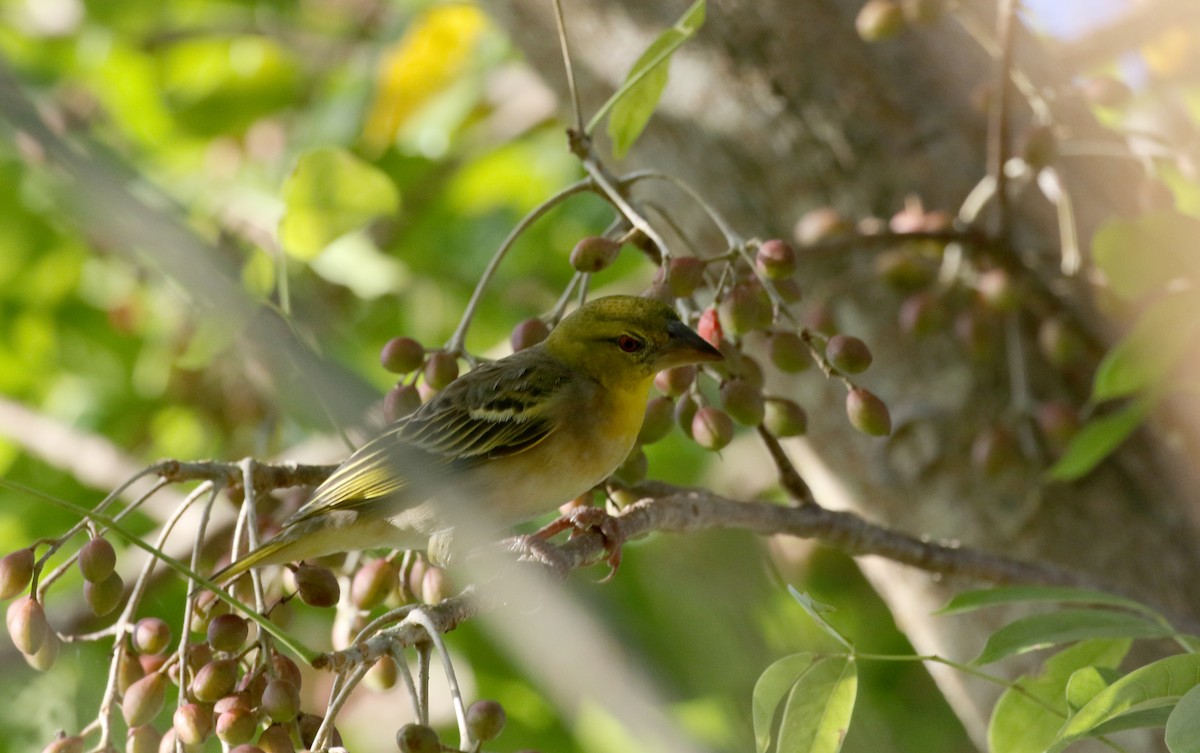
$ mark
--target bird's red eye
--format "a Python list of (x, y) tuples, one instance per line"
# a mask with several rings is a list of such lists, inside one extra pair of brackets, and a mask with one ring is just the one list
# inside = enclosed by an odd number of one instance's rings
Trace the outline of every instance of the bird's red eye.
[(641, 350), (644, 346), (643, 342), (635, 337), (628, 335), (621, 335), (617, 340), (617, 345), (623, 352), (630, 353), (634, 353)]

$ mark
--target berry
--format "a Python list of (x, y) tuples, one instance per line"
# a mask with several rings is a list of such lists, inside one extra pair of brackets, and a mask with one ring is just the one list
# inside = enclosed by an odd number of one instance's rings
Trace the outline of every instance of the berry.
[(731, 418), (741, 424), (749, 426), (756, 426), (762, 422), (764, 415), (764, 400), (759, 387), (743, 379), (733, 379), (722, 385), (720, 391), (722, 405)]
[(945, 0), (904, 0), (902, 9), (907, 20), (914, 23), (929, 22), (939, 19), (945, 12)]
[(246, 619), (234, 614), (223, 614), (215, 617), (210, 621), (207, 630), (207, 639), (212, 648), (217, 651), (232, 652), (240, 651), (249, 634), (249, 627)]
[(122, 702), (122, 714), (129, 728), (147, 724), (155, 718), (163, 707), (168, 681), (163, 673), (153, 673), (132, 684), (124, 694)]
[(371, 688), (378, 691), (388, 690), (395, 686), (398, 676), (398, 668), (394, 660), (389, 656), (383, 656), (374, 663), (364, 678), (364, 682)]
[(269, 681), (263, 691), (261, 703), (261, 709), (273, 722), (284, 723), (292, 721), (299, 712), (300, 704), (300, 699), (298, 687), (288, 680), (278, 679)]
[(719, 349), (723, 338), (723, 331), (718, 311), (711, 307), (704, 310), (700, 316), (697, 326), (697, 333), (710, 344)]
[(885, 436), (891, 433), (891, 423), (890, 414), (885, 404), (876, 396), (868, 390), (861, 388), (853, 388), (848, 394), (846, 400), (846, 408), (848, 417), (852, 426), (861, 432), (874, 436)]
[(626, 486), (631, 486), (645, 479), (648, 471), (648, 459), (643, 449), (635, 444), (634, 448), (623, 462), (612, 474), (615, 479)]
[(212, 714), (210, 709), (199, 704), (188, 703), (176, 709), (173, 716), (173, 725), (177, 738), (187, 745), (198, 745), (204, 742), (212, 732), (213, 724)]
[(771, 302), (764, 288), (756, 282), (745, 282), (733, 286), (722, 304), (721, 311), (721, 319), (733, 334), (742, 334), (769, 327), (773, 318), (773, 310)]
[(259, 736), (258, 747), (265, 753), (295, 753), (295, 749), (291, 741), (291, 737), (286, 727), (280, 724), (272, 724)]
[(677, 397), (685, 392), (695, 381), (698, 371), (695, 365), (685, 365), (664, 370), (657, 374), (654, 381), (655, 387), (663, 394), (669, 397)]
[(152, 656), (162, 654), (170, 644), (171, 638), (171, 629), (165, 621), (156, 617), (147, 617), (138, 621), (133, 629), (132, 638), (132, 646), (138, 653)]
[(572, 266), (580, 272), (593, 273), (600, 271), (612, 264), (616, 260), (622, 245), (614, 240), (596, 236), (589, 236), (579, 241), (571, 252), (569, 259)]
[(772, 363), (779, 371), (787, 373), (797, 373), (806, 370), (811, 364), (810, 354), (806, 345), (800, 336), (790, 331), (772, 333), (767, 339), (767, 353)]
[(26, 655), (34, 655), (41, 649), (51, 631), (42, 604), (31, 597), (27, 596), (13, 602), (7, 610), (6, 621), (10, 636), (17, 649)]
[(385, 559), (377, 559), (361, 567), (355, 574), (351, 584), (351, 601), (358, 609), (369, 610), (382, 603), (390, 595), (397, 585), (398, 572), (396, 566)]
[(117, 688), (120, 693), (124, 693), (133, 683), (145, 676), (146, 673), (137, 657), (128, 652), (123, 652), (118, 664), (117, 671)]
[(885, 251), (876, 256), (874, 264), (875, 273), (888, 285), (902, 292), (909, 292), (923, 288), (932, 282), (935, 272), (920, 258), (918, 254), (906, 248)]
[(806, 212), (796, 223), (793, 230), (794, 239), (802, 246), (812, 245), (826, 239), (843, 233), (849, 228), (848, 224), (835, 208), (829, 207), (819, 207)]
[(78, 566), (86, 581), (94, 583), (105, 580), (114, 572), (116, 561), (116, 554), (112, 545), (105, 539), (97, 537), (91, 539), (80, 549), (78, 557)]
[(704, 282), (705, 262), (695, 257), (687, 256), (672, 258), (669, 263), (669, 274), (667, 284), (672, 296), (679, 298), (685, 298), (691, 296)]
[(761, 275), (769, 279), (785, 279), (791, 277), (796, 269), (796, 253), (785, 241), (775, 239), (763, 242), (759, 247), (755, 256), (755, 267)]
[(452, 585), (448, 574), (443, 567), (431, 566), (426, 569), (423, 575), (421, 583), (421, 600), (427, 604), (438, 604), (452, 593)]
[(257, 729), (257, 720), (254, 713), (244, 708), (235, 708), (219, 713), (216, 719), (215, 730), (217, 735), (220, 740), (228, 745), (236, 745), (249, 742), (253, 737)]
[(386, 420), (392, 422), (410, 414), (420, 407), (422, 402), (419, 390), (412, 385), (398, 384), (386, 394), (384, 401), (384, 412)]
[(331, 607), (336, 605), (340, 596), (340, 588), (336, 576), (327, 568), (301, 564), (296, 569), (294, 575), (297, 591), (301, 599), (305, 603), (315, 607)]
[(52, 629), (47, 634), (38, 651), (33, 654), (23, 654), (23, 658), (29, 666), (38, 671), (47, 671), (53, 666), (58, 656), (60, 643), (56, 633)]
[(403, 725), (398, 731), (396, 739), (397, 745), (401, 753), (441, 753), (442, 747), (436, 732), (428, 726), (412, 723)]
[(1008, 312), (1015, 310), (1020, 304), (1021, 298), (1019, 287), (1008, 272), (1002, 269), (991, 269), (981, 274), (977, 282), (977, 289), (982, 301), (995, 311)]
[(786, 278), (788, 279), (772, 280), (771, 284), (780, 299), (787, 303), (795, 303), (801, 300), (802, 296), (802, 290), (798, 282), (793, 278)]
[(542, 319), (535, 317), (523, 321), (514, 327), (510, 339), (511, 347), (514, 352), (524, 350), (545, 340), (550, 331), (549, 327)]
[(100, 616), (107, 615), (117, 608), (124, 595), (124, 582), (116, 572), (111, 572), (108, 577), (99, 582), (84, 581), (84, 596), (95, 615)]
[(288, 657), (280, 654), (275, 654), (271, 659), (271, 668), (274, 676), (280, 679), (288, 681), (298, 688), (302, 686), (302, 676), (298, 665)]
[(675, 406), (674, 413), (674, 418), (676, 423), (687, 437), (693, 438), (692, 427), (694, 418), (700, 406), (696, 398), (689, 395), (685, 395), (680, 397)]
[(13, 552), (0, 559), (0, 599), (9, 599), (20, 593), (28, 586), (32, 576), (35, 559), (33, 548), (25, 548)]
[(506, 713), (499, 702), (492, 700), (477, 700), (466, 710), (466, 723), (471, 738), (477, 742), (484, 742), (494, 739), (499, 735), (506, 723)]
[(425, 359), (425, 349), (417, 340), (407, 337), (398, 337), (390, 340), (382, 347), (380, 359), (383, 367), (390, 372), (400, 374), (410, 373), (421, 367)]
[(856, 374), (865, 371), (870, 365), (872, 361), (872, 354), (864, 342), (858, 338), (846, 335), (835, 335), (827, 341), (825, 354), (826, 358), (833, 367), (846, 374)]
[(899, 4), (893, 0), (868, 0), (866, 4), (861, 8), (855, 22), (856, 30), (862, 39), (869, 42), (878, 42), (898, 35), (905, 28), (905, 20), (903, 12)]
[(148, 724), (129, 728), (126, 739), (125, 753), (158, 753), (162, 740), (162, 735), (153, 727)]
[(647, 404), (641, 429), (637, 438), (637, 442), (643, 445), (650, 444), (660, 441), (670, 432), (673, 421), (673, 401), (668, 396), (652, 398)]
[(719, 450), (725, 447), (732, 439), (734, 431), (733, 421), (727, 413), (715, 407), (706, 406), (698, 409), (691, 423), (691, 435), (696, 442), (703, 447), (710, 450)]
[(210, 662), (201, 667), (193, 677), (191, 685), (192, 695), (199, 701), (210, 703), (219, 700), (233, 691), (236, 685), (238, 677), (238, 665), (233, 659), (219, 659)]
[(807, 431), (807, 414), (801, 406), (790, 400), (778, 398), (771, 398), (766, 401), (763, 422), (763, 426), (774, 435), (780, 437), (800, 436)]
[(425, 365), (424, 374), (426, 383), (435, 390), (443, 389), (455, 380), (459, 374), (457, 358), (453, 355), (440, 350), (430, 355)]

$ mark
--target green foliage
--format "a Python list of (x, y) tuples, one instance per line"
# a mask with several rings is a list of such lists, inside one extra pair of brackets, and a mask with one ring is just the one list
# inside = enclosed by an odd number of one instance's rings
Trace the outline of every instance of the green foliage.
[(605, 113), (609, 115), (607, 131), (612, 141), (614, 155), (619, 159), (623, 157), (638, 138), (656, 109), (668, 81), (670, 61), (675, 51), (696, 33), (704, 23), (706, 9), (705, 0), (696, 0), (673, 26), (659, 35), (635, 62), (622, 85), (598, 111), (587, 128), (589, 134)]

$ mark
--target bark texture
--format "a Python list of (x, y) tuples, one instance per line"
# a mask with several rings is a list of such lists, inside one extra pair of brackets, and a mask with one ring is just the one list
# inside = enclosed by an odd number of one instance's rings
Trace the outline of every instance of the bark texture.
[[(1034, 293), (1029, 306), (995, 333), (1001, 356), (984, 364), (967, 359), (949, 330), (916, 340), (897, 332), (898, 295), (876, 279), (871, 265), (878, 248), (853, 249), (804, 261), (801, 280), (811, 299), (826, 298), (839, 329), (864, 337), (876, 354), (875, 364), (862, 382), (889, 403), (897, 430), (886, 442), (857, 435), (845, 421), (842, 385), (812, 375), (774, 387), (796, 395), (810, 411), (810, 439), (788, 448), (824, 506), (851, 509), (906, 532), (954, 540), (1028, 559), (1057, 562), (1102, 577), (1118, 587), (1191, 618), (1200, 617), (1194, 486), (1181, 482), (1181, 458), (1145, 431), (1083, 483), (1046, 485), (1032, 464), (985, 479), (968, 462), (973, 438), (1012, 409), (1011, 357), (1022, 363), (1032, 397), (1086, 396), (1086, 378), (1063, 378), (1031, 356), (1030, 336), (1037, 319), (1056, 306), (1068, 311), (1103, 344), (1106, 328), (1089, 307), (1086, 288), (1058, 273), (1059, 236), (1048, 203), (1031, 198), (1016, 201), (1009, 231), (1016, 253), (1005, 261), (1021, 271)], [(972, 106), (972, 93), (996, 76), (995, 61), (968, 28), (991, 32), (993, 6), (980, 3), (882, 44), (865, 44), (853, 27), (862, 0), (710, 0), (706, 26), (677, 56), (665, 100), (643, 139), (617, 170), (650, 167), (674, 174), (696, 186), (744, 235), (790, 237), (794, 221), (807, 209), (831, 204), (850, 217), (893, 214), (911, 193), (928, 207), (955, 211), (985, 172), (987, 117)], [(639, 52), (686, 8), (684, 1), (611, 0), (603, 3), (567, 0), (564, 4), (586, 118), (615, 88)], [(967, 660), (977, 653), (998, 615), (948, 619), (929, 616), (949, 595), (970, 585), (866, 557), (862, 564), (919, 650)], [(1077, 206), (1084, 249), (1100, 220), (1131, 208), (1139, 180), (1132, 160), (1060, 162)], [(568, 103), (551, 4), (542, 0), (505, 0), (491, 6), (530, 59)], [(976, 741), (981, 739), (995, 691), (943, 672), (938, 677)], [(1043, 91), (1064, 91), (1053, 57), (1023, 36), (1013, 54), (1021, 76)], [(1068, 96), (1051, 102), (1056, 121), (1076, 137), (1109, 139)], [(707, 226), (705, 218), (686, 208), (674, 210), (690, 233)], [(1029, 115), (1014, 94), (1013, 117), (1018, 123)], [(708, 250), (721, 251), (724, 242), (713, 235)], [(773, 471), (763, 453), (764, 486)], [(666, 188), (660, 201), (677, 206)]]

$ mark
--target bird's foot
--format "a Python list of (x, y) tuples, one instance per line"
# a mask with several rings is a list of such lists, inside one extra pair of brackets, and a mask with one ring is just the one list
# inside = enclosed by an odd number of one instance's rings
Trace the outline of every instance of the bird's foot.
[(595, 531), (603, 537), (606, 554), (605, 561), (611, 569), (599, 582), (608, 582), (614, 577), (621, 562), (622, 546), (625, 538), (620, 529), (617, 519), (601, 508), (589, 505), (575, 508), (528, 537), (545, 542), (551, 537), (565, 530), (571, 530), (573, 534), (579, 532)]

